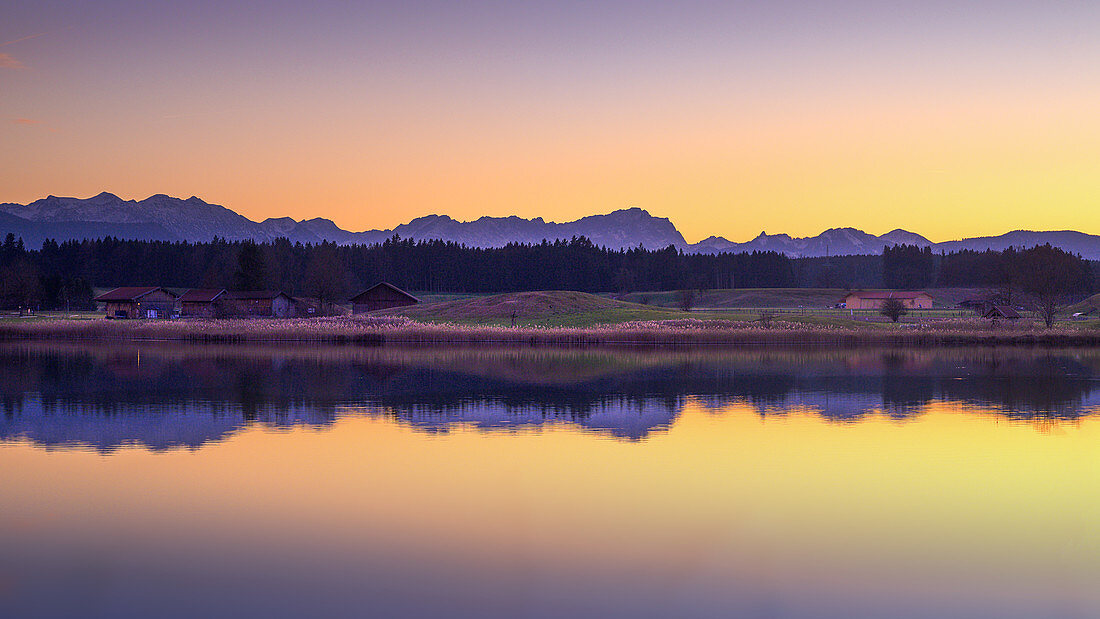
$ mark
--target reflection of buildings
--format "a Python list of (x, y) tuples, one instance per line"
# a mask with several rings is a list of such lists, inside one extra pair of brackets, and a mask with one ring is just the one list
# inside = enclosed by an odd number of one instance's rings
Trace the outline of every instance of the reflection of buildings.
[(417, 430), (443, 432), (459, 424), (492, 432), (559, 423), (621, 439), (640, 440), (670, 427), (689, 398), (718, 409), (732, 403), (750, 403), (762, 416), (808, 410), (837, 421), (855, 421), (877, 411), (902, 420), (920, 413), (930, 402), (949, 401), (1015, 418), (1072, 419), (1100, 409), (1099, 359), (1085, 355), (1019, 351), (942, 350), (933, 352), (829, 351), (786, 353), (741, 352), (625, 353), (529, 350), (423, 351), (320, 347), (290, 352), (261, 347), (70, 347), (66, 349), (0, 345), (0, 366), (10, 370), (0, 374), (0, 441), (23, 437), (47, 446), (85, 445), (105, 452), (130, 443), (157, 449), (198, 446), (222, 439), (253, 422), (274, 426), (325, 426), (341, 415), (361, 411), (388, 416)]

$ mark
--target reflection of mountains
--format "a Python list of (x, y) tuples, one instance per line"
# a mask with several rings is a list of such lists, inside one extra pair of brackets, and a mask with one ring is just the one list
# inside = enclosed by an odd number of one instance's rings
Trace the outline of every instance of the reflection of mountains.
[(153, 448), (194, 447), (225, 438), (251, 422), (275, 427), (326, 426), (341, 415), (356, 412), (386, 416), (427, 431), (444, 431), (458, 424), (498, 430), (560, 422), (624, 439), (640, 439), (669, 427), (690, 397), (716, 409), (732, 403), (751, 404), (762, 416), (807, 410), (834, 420), (855, 420), (879, 410), (900, 419), (919, 414), (930, 401), (953, 401), (1017, 418), (1047, 417), (1074, 418), (1100, 407), (1100, 352), (1007, 350), (880, 351), (875, 350), (751, 352), (711, 351), (673, 352), (586, 351), (543, 349), (404, 349), (233, 347), (142, 345), (97, 346), (29, 344), (0, 346), (0, 366), (7, 369), (0, 378), (0, 439), (24, 438), (48, 446), (87, 445), (104, 452), (132, 442)]

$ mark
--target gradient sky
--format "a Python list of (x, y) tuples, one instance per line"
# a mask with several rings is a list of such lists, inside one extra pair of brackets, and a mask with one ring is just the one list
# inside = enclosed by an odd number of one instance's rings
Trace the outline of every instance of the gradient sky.
[(66, 2), (0, 0), (0, 202), (28, 202), (50, 194), (87, 197), (105, 190), (137, 200), (158, 192), (223, 204), (253, 219), (329, 217), (346, 229), (387, 228), (430, 212), (466, 219), (514, 214), (560, 221), (636, 205), (673, 220), (690, 242), (715, 234), (742, 242), (761, 232), (812, 235), (830, 227), (855, 226), (877, 234), (901, 227), (941, 240), (1025, 228), (1100, 231), (1100, 2), (734, 2), (657, 4), (644, 2), (273, 2), (253, 3), (124, 1)]

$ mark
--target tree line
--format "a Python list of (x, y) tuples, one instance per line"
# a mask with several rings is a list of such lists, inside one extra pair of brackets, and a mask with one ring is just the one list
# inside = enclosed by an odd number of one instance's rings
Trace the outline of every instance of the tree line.
[(978, 252), (968, 250), (936, 255), (928, 248), (902, 245), (885, 248), (882, 255), (792, 259), (777, 252), (686, 254), (674, 247), (652, 250), (641, 247), (617, 250), (597, 246), (584, 237), (531, 244), (512, 244), (498, 248), (476, 248), (439, 240), (416, 241), (395, 236), (379, 244), (342, 246), (327, 242), (316, 244), (292, 243), (285, 238), (267, 242), (213, 240), (205, 243), (125, 240), (114, 238), (61, 242), (46, 240), (39, 249), (27, 249), (21, 240), (8, 233), (0, 247), (0, 307), (32, 307), (44, 309), (80, 309), (92, 306), (93, 287), (148, 286), (250, 290), (273, 289), (335, 303), (381, 280), (409, 290), (443, 293), (489, 293), (552, 289), (605, 292), (774, 287), (880, 288), (911, 289), (964, 286), (994, 289), (1010, 304), (1018, 294), (1057, 296), (1041, 287), (1059, 290), (1059, 295), (1092, 293), (1096, 288), (1095, 264), (1051, 246)]
[(794, 259), (794, 267), (799, 287), (917, 290), (928, 288), (970, 287), (1004, 291), (1009, 299), (1023, 288), (1024, 281), (1037, 265), (1061, 262), (1071, 283), (1067, 286), (1076, 292), (1085, 293), (1095, 291), (1100, 272), (1100, 263), (1089, 261), (1049, 245), (1027, 248), (1009, 248), (1002, 251), (988, 250), (982, 251), (964, 250), (948, 253), (934, 253), (931, 248), (908, 245), (884, 247), (883, 254)]
[(396, 236), (375, 245), (302, 244), (283, 239), (262, 243), (216, 239), (206, 243), (125, 240), (113, 238), (61, 242), (46, 240), (40, 249), (30, 250), (10, 233), (0, 248), (0, 307), (26, 306), (47, 309), (90, 307), (93, 287), (148, 286), (250, 290), (278, 289), (293, 295), (338, 302), (382, 280), (409, 290), (443, 293), (484, 293), (555, 289), (595, 292), (622, 292), (692, 288), (794, 287), (796, 283), (789, 257), (776, 252), (728, 253), (714, 255), (686, 254), (672, 247), (658, 250), (639, 248), (615, 250), (597, 246), (584, 237), (531, 244), (512, 244), (499, 248), (476, 248), (439, 240), (414, 241)]

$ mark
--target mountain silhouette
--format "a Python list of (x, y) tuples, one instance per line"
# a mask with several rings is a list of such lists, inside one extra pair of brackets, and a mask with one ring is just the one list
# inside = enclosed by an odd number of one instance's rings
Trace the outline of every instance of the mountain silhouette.
[(290, 217), (270, 218), (257, 223), (221, 205), (210, 204), (197, 197), (183, 199), (157, 194), (143, 200), (125, 200), (107, 191), (87, 199), (51, 196), (26, 204), (0, 203), (0, 234), (13, 233), (23, 238), (28, 247), (36, 247), (46, 239), (65, 240), (111, 236), (128, 239), (203, 242), (213, 239), (271, 241), (281, 237), (301, 243), (375, 244), (397, 235), (405, 239), (451, 241), (473, 247), (499, 247), (512, 243), (532, 244), (584, 236), (597, 245), (617, 249), (637, 248), (660, 249), (671, 246), (688, 253), (775, 251), (794, 257), (812, 257), (880, 254), (884, 246), (904, 244), (932, 247), (934, 251), (995, 250), (1048, 243), (1092, 260), (1100, 260), (1100, 237), (1074, 231), (1014, 231), (997, 236), (985, 236), (935, 243), (918, 234), (897, 228), (879, 237), (854, 228), (832, 228), (810, 238), (762, 232), (747, 242), (736, 242), (714, 235), (694, 244), (688, 243), (669, 219), (654, 216), (637, 206), (560, 223), (517, 217), (484, 217), (464, 223), (445, 215), (429, 215), (413, 219), (390, 230), (346, 231), (327, 218), (296, 220)]

